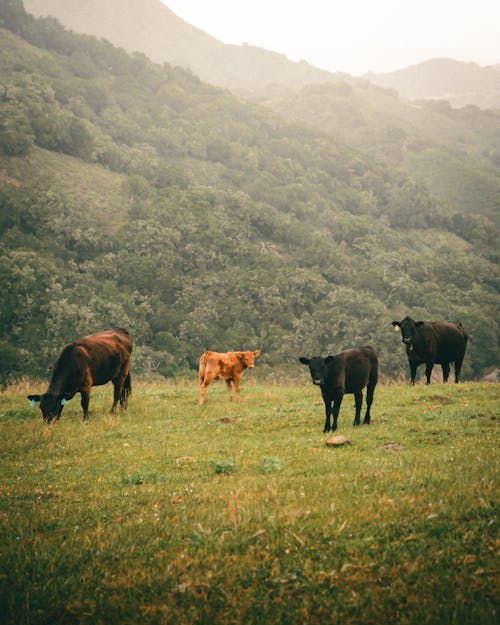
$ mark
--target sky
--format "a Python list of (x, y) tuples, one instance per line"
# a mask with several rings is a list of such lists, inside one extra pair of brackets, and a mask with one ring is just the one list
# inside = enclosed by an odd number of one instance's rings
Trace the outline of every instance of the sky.
[(370, 71), (379, 72), (391, 71), (419, 63), (431, 58), (444, 57), (486, 65), (500, 63), (500, 0), (162, 0), (165, 5), (181, 18), (225, 43), (239, 44), (246, 43), (284, 54), (293, 61), (304, 60), (317, 67), (331, 71), (342, 71), (354, 75), (360, 75)]

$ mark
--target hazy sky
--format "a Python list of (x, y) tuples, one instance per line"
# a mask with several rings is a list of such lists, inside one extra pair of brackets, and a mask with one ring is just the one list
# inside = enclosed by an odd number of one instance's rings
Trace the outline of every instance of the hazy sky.
[(448, 57), (466, 61), (474, 61), (482, 65), (500, 63), (500, 0), (161, 0), (178, 16), (225, 43), (247, 43), (285, 54), (292, 60), (304, 59), (315, 66), (332, 71), (343, 71), (356, 75), (371, 71), (391, 71), (435, 57)]

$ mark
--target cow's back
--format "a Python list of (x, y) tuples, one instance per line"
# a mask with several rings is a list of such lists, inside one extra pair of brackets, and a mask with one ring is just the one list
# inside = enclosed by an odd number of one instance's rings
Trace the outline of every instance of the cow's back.
[(365, 387), (369, 382), (376, 383), (378, 378), (378, 357), (373, 347), (369, 346), (363, 346), (363, 347), (348, 349), (334, 355), (334, 361), (331, 365), (332, 377), (330, 384), (344, 386), (346, 393), (351, 393)]
[(201, 382), (204, 379), (207, 372), (209, 372), (216, 376), (220, 374), (224, 359), (227, 354), (211, 351), (206, 351), (200, 356), (199, 361), (199, 377)]
[(207, 376), (221, 378), (227, 380), (232, 379), (234, 375), (240, 375), (244, 368), (238, 356), (239, 352), (220, 352), (208, 351), (201, 355), (199, 362), (199, 378), (201, 383)]
[(110, 330), (89, 335), (75, 342), (73, 349), (75, 369), (79, 371), (86, 369), (90, 374), (93, 385), (102, 385), (115, 378), (123, 369), (128, 367), (133, 347), (130, 337), (126, 331), (120, 330)]
[(435, 337), (435, 361), (439, 364), (445, 363), (463, 358), (468, 340), (468, 336), (463, 327), (459, 324), (444, 322), (428, 322), (427, 324), (432, 330)]

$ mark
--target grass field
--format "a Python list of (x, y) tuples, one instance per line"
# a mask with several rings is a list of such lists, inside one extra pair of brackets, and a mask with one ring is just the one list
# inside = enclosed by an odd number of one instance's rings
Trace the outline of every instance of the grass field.
[(500, 386), (475, 383), (422, 386), (379, 386), (375, 394), (372, 425), (353, 428), (354, 404), (352, 396), (345, 397), (337, 433), (348, 436), (352, 444), (341, 448), (326, 447), (319, 390), (311, 385), (260, 384), (249, 376), (243, 380), (242, 403), (227, 403), (224, 384), (211, 385), (204, 407), (197, 406), (197, 384), (135, 384), (127, 413), (114, 417), (108, 414), (112, 396), (111, 386), (93, 390), (90, 421), (82, 423), (78, 398), (66, 405), (60, 422), (47, 426), (25, 398), (29, 388), (11, 388), (0, 395), (0, 623), (7, 624), (108, 623), (143, 624), (381, 624), (492, 624), (498, 622), (498, 422)]

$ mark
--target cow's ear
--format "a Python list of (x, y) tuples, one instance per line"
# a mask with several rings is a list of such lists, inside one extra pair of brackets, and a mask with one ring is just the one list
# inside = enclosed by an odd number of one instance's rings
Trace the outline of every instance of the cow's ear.
[(308, 358), (304, 357), (301, 357), (298, 359), (300, 363), (305, 365), (309, 365), (310, 361)]
[(39, 395), (28, 395), (27, 398), (31, 402), (31, 406), (34, 407), (38, 401), (39, 403), (41, 399), (41, 396)]
[(330, 355), (324, 359), (324, 362), (327, 364), (329, 364), (335, 360), (334, 356)]
[(417, 321), (416, 323), (415, 321), (415, 327), (421, 327), (423, 326), (425, 322), (421, 321)]
[(262, 350), (257, 350), (253, 352), (254, 357), (258, 357), (260, 355), (261, 351)]
[(395, 331), (399, 331), (400, 330), (400, 326), (399, 322), (395, 321), (393, 321), (392, 324), (394, 328)]

